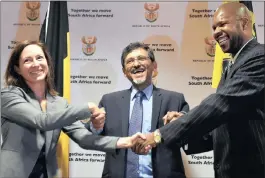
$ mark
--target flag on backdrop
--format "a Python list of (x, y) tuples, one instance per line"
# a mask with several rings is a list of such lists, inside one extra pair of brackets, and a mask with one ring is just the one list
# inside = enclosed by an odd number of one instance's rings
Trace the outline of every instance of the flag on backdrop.
[[(59, 93), (59, 95), (65, 98), (70, 102), (70, 51), (69, 28), (67, 2), (65, 1), (50, 1), (44, 22), (41, 29), (40, 37), (40, 41), (45, 43), (50, 53), (54, 63), (55, 77), (55, 85), (56, 89)], [(62, 132), (61, 133), (58, 143), (57, 150), (57, 156), (59, 172), (57, 173), (59, 177), (68, 178), (69, 176), (69, 139), (67, 135)]]
[[(223, 53), (223, 52), (218, 43), (216, 43), (215, 54), (214, 64), (213, 68), (212, 83), (212, 88), (217, 88), (220, 80), (221, 79), (222, 71), (224, 67), (222, 66), (228, 63), (227, 61), (231, 59), (231, 55), (227, 53)], [(256, 36), (255, 24), (255, 20), (253, 10), (252, 2), (250, 1), (232, 1), (234, 2), (239, 2), (245, 5), (252, 13), (251, 12), (252, 16), (253, 34), (253, 36)], [(223, 3), (226, 3), (231, 2), (231, 1), (223, 1)]]

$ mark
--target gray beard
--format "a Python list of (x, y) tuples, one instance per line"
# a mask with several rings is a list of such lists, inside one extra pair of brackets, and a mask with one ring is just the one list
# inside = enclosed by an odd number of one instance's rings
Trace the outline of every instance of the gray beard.
[(134, 79), (133, 82), (137, 85), (143, 84), (146, 80), (138, 80)]

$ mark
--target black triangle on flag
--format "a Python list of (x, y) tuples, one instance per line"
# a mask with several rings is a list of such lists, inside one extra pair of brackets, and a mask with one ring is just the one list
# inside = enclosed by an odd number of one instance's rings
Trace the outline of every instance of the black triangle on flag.
[(57, 91), (58, 91), (60, 96), (64, 96), (64, 89), (63, 91), (64, 81), (63, 62), (66, 57), (67, 57), (68, 53), (68, 48), (67, 47), (68, 43), (67, 38), (67, 34), (69, 31), (68, 13), (67, 8), (67, 2), (65, 1), (51, 1), (49, 5), (49, 8), (46, 14), (46, 16), (40, 32), (40, 41), (46, 44), (54, 63), (55, 83), (55, 87)]
[[(53, 60), (54, 68), (54, 75), (55, 87), (60, 96), (62, 96), (70, 102), (70, 46), (69, 27), (68, 16), (67, 1), (50, 1), (48, 9), (41, 29), (40, 34), (39, 40), (45, 44)], [(58, 167), (56, 175), (51, 175), (55, 177), (60, 177), (69, 178), (69, 137), (65, 133), (61, 132), (57, 146), (57, 155)]]

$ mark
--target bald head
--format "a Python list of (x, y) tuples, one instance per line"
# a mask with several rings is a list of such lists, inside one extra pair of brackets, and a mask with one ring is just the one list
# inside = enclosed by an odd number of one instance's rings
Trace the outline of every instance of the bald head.
[(217, 14), (221, 12), (225, 13), (231, 16), (235, 16), (239, 18), (245, 18), (249, 20), (250, 21), (252, 20), (251, 15), (251, 13), (245, 5), (241, 3), (237, 2), (231, 2), (229, 3), (225, 3), (220, 6), (216, 11), (215, 14)]
[(252, 33), (252, 18), (251, 13), (247, 7), (243, 4), (238, 2), (228, 2), (230, 3), (225, 3), (220, 6), (219, 7), (216, 11), (214, 15), (214, 16), (221, 15), (237, 19), (238, 20), (242, 20), (245, 30), (247, 30), (251, 35)]
[(215, 39), (219, 44), (224, 52), (227, 53), (236, 54), (239, 49), (249, 40), (252, 38), (252, 18), (251, 13), (245, 5), (241, 3), (237, 2), (231, 2), (229, 3), (225, 3), (220, 6), (216, 11), (214, 15), (213, 22), (214, 37)]

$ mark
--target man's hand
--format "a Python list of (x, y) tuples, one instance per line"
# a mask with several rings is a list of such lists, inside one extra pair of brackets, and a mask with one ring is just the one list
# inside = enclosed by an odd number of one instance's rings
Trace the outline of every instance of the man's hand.
[(98, 108), (93, 114), (92, 112), (91, 121), (92, 123), (94, 128), (98, 130), (99, 129), (103, 128), (104, 127), (105, 119), (106, 119), (105, 115), (106, 113), (104, 108)]
[(184, 114), (183, 110), (182, 112), (171, 111), (168, 111), (166, 115), (163, 117), (164, 123), (165, 126), (166, 124), (175, 120), (179, 118), (183, 115), (184, 115)]
[(98, 108), (98, 106), (93, 103), (88, 103), (89, 109), (91, 113), (90, 121), (92, 122), (94, 128), (98, 130), (99, 129), (103, 128), (104, 126), (105, 121), (106, 117), (105, 118), (106, 113), (104, 108), (102, 107), (103, 108)]
[(91, 113), (93, 113), (98, 107), (95, 103), (91, 102), (88, 102), (88, 108)]
[(136, 153), (137, 154), (147, 154), (150, 149), (154, 147), (156, 147), (156, 143), (154, 139), (154, 134), (153, 132), (151, 133), (145, 134), (144, 137), (145, 135), (145, 140), (138, 140), (136, 144), (132, 147), (132, 151)]
[[(139, 132), (129, 137), (122, 137), (118, 139), (117, 144), (117, 148), (131, 148), (135, 146), (137, 142), (138, 143), (142, 143), (146, 140), (146, 136), (143, 134)], [(143, 148), (142, 153), (143, 154), (147, 154), (151, 148), (150, 146), (145, 146), (147, 147)]]

